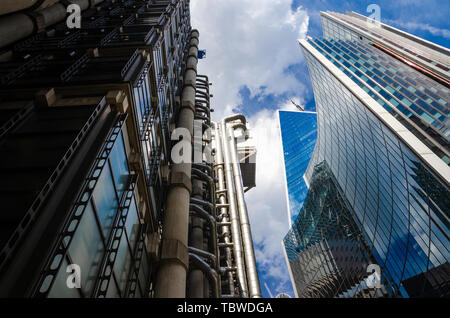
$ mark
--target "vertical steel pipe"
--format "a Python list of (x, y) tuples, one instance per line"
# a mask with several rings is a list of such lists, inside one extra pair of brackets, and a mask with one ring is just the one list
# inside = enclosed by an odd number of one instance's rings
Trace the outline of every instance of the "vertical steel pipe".
[[(215, 147), (216, 149), (215, 158), (217, 170), (217, 175), (218, 185), (217, 192), (219, 196), (218, 201), (223, 206), (227, 203), (225, 190), (226, 192), (224, 173), (224, 166), (222, 148), (222, 142), (220, 136), (219, 126), (217, 123), (213, 123), (214, 127)], [(223, 236), (226, 244), (231, 244), (231, 239), (230, 226), (227, 225), (222, 227), (221, 233)], [(230, 294), (234, 296), (234, 288), (235, 290), (233, 273), (230, 271), (227, 272), (228, 280), (228, 285), (230, 292)], [(225, 247), (225, 254), (227, 268), (232, 266), (232, 252), (230, 247)], [(223, 216), (222, 217), (221, 223), (229, 223), (229, 218), (228, 213), (226, 207), (221, 207), (219, 215)]]
[[(234, 178), (238, 210), (243, 244), (247, 276), (248, 280), (249, 292), (251, 298), (261, 298), (261, 290), (257, 271), (256, 260), (253, 246), (253, 242), (247, 208), (244, 198), (244, 194), (242, 178), (240, 167), (240, 162), (237, 153), (234, 131), (236, 129), (232, 126), (228, 127), (229, 143), (230, 153), (232, 161), (232, 165)], [(244, 129), (244, 134), (246, 128), (245, 124), (238, 124), (239, 128)]]
[(224, 161), (224, 168), (226, 180), (229, 207), (233, 245), (234, 257), (237, 269), (237, 276), (241, 290), (242, 297), (249, 298), (246, 272), (244, 254), (242, 246), (239, 215), (237, 207), (234, 182), (233, 178), (232, 163), (230, 148), (229, 137), (227, 133), (226, 124), (228, 121), (232, 120), (236, 117), (234, 116), (223, 119), (220, 125), (220, 133), (221, 137)]

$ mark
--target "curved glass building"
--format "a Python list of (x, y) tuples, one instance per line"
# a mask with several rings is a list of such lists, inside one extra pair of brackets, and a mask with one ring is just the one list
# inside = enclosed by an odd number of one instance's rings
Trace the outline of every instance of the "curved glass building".
[[(354, 13), (345, 14), (323, 13), (324, 39), (299, 40), (309, 69), (315, 96), (317, 113), (318, 137), (313, 155), (305, 175), (311, 185), (315, 179), (318, 167), (327, 166), (336, 186), (336, 190), (346, 203), (348, 214), (359, 230), (361, 239), (367, 248), (365, 261), (379, 267), (377, 284), (367, 286), (368, 275), (354, 286), (345, 291), (335, 289), (330, 295), (324, 292), (331, 287), (329, 281), (302, 280), (310, 288), (315, 287), (318, 291), (303, 296), (351, 297), (361, 295), (361, 289), (382, 289), (371, 296), (406, 297), (432, 297), (449, 296), (450, 279), (449, 252), (450, 169), (449, 165), (449, 84), (448, 67), (450, 63), (449, 50), (383, 24), (369, 27), (366, 18)], [(300, 224), (304, 224), (313, 212), (311, 207), (323, 205), (323, 196), (315, 195), (311, 187), (303, 209), (291, 231), (306, 235)], [(329, 238), (327, 233), (336, 223), (331, 222), (321, 230), (319, 226), (314, 229), (324, 237), (316, 240), (318, 246)], [(302, 243), (294, 244), (295, 254), (290, 254), (290, 259), (300, 260), (304, 253)], [(350, 244), (339, 252), (340, 257), (355, 255)], [(329, 258), (319, 257), (321, 264), (336, 263)], [(312, 257), (304, 260), (304, 267), (312, 262)], [(290, 241), (288, 233), (284, 243), (287, 249)], [(335, 270), (341, 274), (347, 270)]]

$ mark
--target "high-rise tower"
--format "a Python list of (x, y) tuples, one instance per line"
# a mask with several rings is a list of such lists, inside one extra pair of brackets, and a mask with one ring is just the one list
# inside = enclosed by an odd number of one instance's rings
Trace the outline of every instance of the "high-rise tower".
[[(326, 166), (346, 209), (361, 233), (360, 240), (367, 249), (363, 249), (371, 263), (369, 273), (358, 272), (360, 282), (350, 286), (346, 292), (336, 288), (329, 296), (389, 296), (393, 297), (448, 296), (450, 280), (449, 256), (449, 187), (450, 183), (449, 150), (449, 50), (394, 28), (354, 13), (340, 14), (322, 11), (324, 38), (299, 40), (309, 69), (315, 96), (318, 121), (318, 137), (315, 149), (305, 176), (310, 182), (317, 179), (315, 171), (321, 166)], [(380, 268), (376, 285), (367, 285), (367, 277), (376, 266)], [(315, 286), (317, 295), (325, 294), (333, 285), (324, 283)], [(299, 217), (298, 224), (304, 224), (313, 211), (306, 208)], [(305, 247), (296, 250), (304, 265), (313, 259), (303, 255)], [(352, 244), (342, 246), (339, 255), (352, 254)], [(321, 195), (305, 199), (313, 200), (312, 206), (320, 206)], [(341, 233), (347, 226), (337, 222), (327, 225), (338, 227)], [(346, 272), (338, 269), (332, 275)], [(315, 231), (319, 231), (322, 226), (316, 226)]]
[(313, 152), (317, 136), (317, 121), (315, 112), (283, 111), (279, 110), (278, 115), (280, 126), (281, 141), (283, 153), (285, 176), (287, 203), (288, 203), (289, 223), (291, 226), (299, 212), (307, 195), (308, 190), (306, 181), (303, 177)]

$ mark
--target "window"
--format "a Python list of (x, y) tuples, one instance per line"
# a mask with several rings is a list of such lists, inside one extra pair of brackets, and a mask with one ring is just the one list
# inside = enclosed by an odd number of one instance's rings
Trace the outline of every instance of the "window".
[(94, 191), (93, 195), (93, 199), (104, 237), (107, 239), (110, 233), (115, 213), (118, 207), (118, 203), (110, 170), (107, 164), (103, 169)]
[(113, 149), (110, 155), (110, 163), (114, 178), (114, 182), (116, 186), (118, 193), (118, 197), (120, 198), (127, 185), (127, 181), (129, 177), (129, 173), (126, 155), (125, 156), (125, 151), (122, 134), (119, 134), (116, 141)]
[[(101, 260), (104, 253), (104, 246), (97, 225), (95, 218), (94, 211), (90, 202), (86, 207), (76, 232), (73, 238), (68, 251), (71, 259), (73, 263), (79, 265), (81, 270), (81, 290), (85, 296), (89, 296), (92, 292), (97, 276)], [(65, 267), (60, 269), (65, 271)]]

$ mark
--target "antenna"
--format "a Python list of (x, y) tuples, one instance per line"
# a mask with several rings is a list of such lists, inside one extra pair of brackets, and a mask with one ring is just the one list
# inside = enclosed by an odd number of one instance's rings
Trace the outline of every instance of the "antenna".
[(290, 98), (291, 103), (295, 106), (297, 107), (295, 108), (297, 108), (301, 111), (303, 112), (304, 110), (304, 108), (298, 104), (297, 104), (291, 99)]
[(274, 298), (273, 295), (270, 290), (265, 281), (264, 284), (264, 285), (270, 296), (270, 298)]

